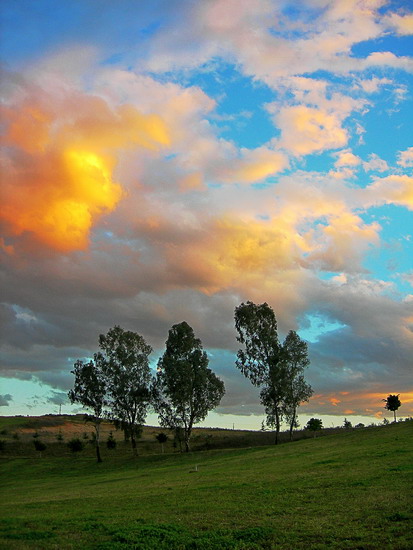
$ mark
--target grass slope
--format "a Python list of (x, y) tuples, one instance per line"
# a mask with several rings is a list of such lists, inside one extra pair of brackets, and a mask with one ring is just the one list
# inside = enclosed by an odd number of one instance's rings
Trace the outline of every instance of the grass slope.
[(405, 422), (382, 427), (348, 431), (327, 437), (300, 441), (279, 446), (147, 456), (134, 459), (129, 456), (113, 455), (99, 465), (90, 457), (3, 458), (0, 462), (1, 485), (0, 490), (0, 548), (5, 549), (108, 549), (175, 550), (324, 549), (376, 549), (407, 550), (413, 548), (413, 505), (412, 498), (413, 464), (413, 422)]

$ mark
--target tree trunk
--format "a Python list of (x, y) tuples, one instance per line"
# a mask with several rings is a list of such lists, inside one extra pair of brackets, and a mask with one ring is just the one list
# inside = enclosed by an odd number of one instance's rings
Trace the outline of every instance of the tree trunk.
[(394, 412), (394, 422), (396, 422), (396, 410), (392, 411)]
[(294, 413), (290, 423), (290, 428), (289, 433), (290, 441), (294, 440), (293, 439), (293, 430), (295, 422), (296, 414), (295, 410)]
[(137, 447), (136, 438), (135, 440), (135, 436), (132, 432), (131, 437), (131, 441), (133, 453), (136, 456), (138, 456)]
[(100, 422), (99, 422), (95, 425), (96, 441), (96, 450), (97, 462), (101, 464), (102, 460), (100, 452)]
[(191, 429), (190, 427), (185, 430), (185, 451), (188, 452), (190, 451), (190, 447), (189, 443), (191, 434)]
[(279, 441), (280, 425), (280, 420), (278, 410), (279, 409), (275, 408), (276, 425), (275, 444), (277, 445)]

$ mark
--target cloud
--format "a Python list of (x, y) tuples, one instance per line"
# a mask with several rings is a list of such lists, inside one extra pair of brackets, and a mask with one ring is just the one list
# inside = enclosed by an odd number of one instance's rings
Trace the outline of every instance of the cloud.
[(403, 167), (412, 167), (413, 165), (413, 147), (410, 147), (403, 151), (400, 151), (398, 155), (398, 164)]
[(0, 395), (0, 406), (9, 406), (9, 402), (14, 400), (10, 394), (3, 394), (5, 395)]
[(363, 167), (366, 172), (369, 171), (373, 171), (384, 172), (389, 170), (389, 166), (387, 162), (383, 159), (380, 158), (377, 154), (373, 153), (369, 155), (369, 160), (362, 163)]
[(334, 164), (336, 168), (347, 167), (351, 167), (358, 166), (362, 162), (360, 158), (352, 153), (350, 149), (346, 149), (337, 152), (333, 155), (337, 157), (337, 159)]
[(98, 219), (115, 208), (123, 196), (122, 188), (114, 179), (113, 173), (117, 158), (116, 153), (120, 147), (142, 147), (153, 150), (169, 144), (168, 130), (158, 115), (143, 115), (132, 106), (122, 105), (114, 110), (102, 99), (73, 90), (61, 97), (30, 85), (24, 85), (12, 94), (3, 108), (3, 115), (6, 125), (4, 141), (6, 148), (2, 161), (4, 170), (2, 223), (7, 235), (17, 240), (32, 242), (60, 251), (84, 249), (88, 246), (91, 229)]
[[(409, 19), (393, 17), (392, 6), (379, 1), (348, 0), (307, 2), (297, 8), (281, 2), (212, 0), (208, 2), (161, 3), (159, 9), (140, 6), (132, 23), (110, 24), (120, 43), (111, 35), (89, 47), (67, 46), (2, 79), (5, 144), (1, 159), (4, 178), (1, 254), (2, 262), (2, 369), (3, 376), (39, 380), (56, 390), (49, 397), (58, 400), (74, 381), (70, 371), (76, 358), (88, 358), (96, 350), (99, 335), (116, 324), (144, 335), (159, 355), (171, 325), (187, 319), (210, 353), (212, 366), (224, 378), (228, 391), (219, 411), (246, 415), (262, 412), (258, 396), (233, 365), (237, 345), (233, 323), (234, 308), (242, 301), (270, 302), (276, 313), (282, 335), (290, 329), (303, 330), (310, 315), (319, 315), (330, 328), (311, 341), (309, 379), (321, 397), (305, 409), (341, 414), (377, 412), (377, 395), (388, 392), (394, 381), (409, 388), (413, 303), (387, 272), (370, 272), (371, 265), (386, 252), (386, 233), (376, 219), (375, 207), (389, 205), (412, 209), (411, 179), (405, 170), (412, 165), (411, 148), (400, 151), (396, 168), (378, 156), (370, 131), (375, 109), (389, 110), (407, 90), (398, 70), (410, 70), (412, 59), (381, 50), (385, 40), (391, 47), (390, 31), (404, 32)], [(252, 112), (243, 136), (233, 122), (245, 110)], [(113, 27), (131, 31), (130, 45)], [(388, 173), (387, 177), (366, 176), (361, 169)], [(257, 105), (244, 105), (246, 89)], [(93, 43), (97, 31), (91, 27), (88, 42)], [(391, 67), (391, 80), (382, 74)]]
[(366, 189), (366, 195), (370, 204), (394, 204), (404, 206), (410, 210), (413, 210), (413, 177), (406, 175), (392, 175), (382, 178), (376, 178), (373, 184)]
[(385, 22), (391, 29), (395, 31), (400, 35), (409, 35), (413, 34), (413, 14), (404, 14), (392, 13), (385, 17)]
[(283, 108), (275, 117), (277, 125), (281, 128), (280, 146), (297, 155), (307, 155), (311, 153), (322, 151), (326, 149), (334, 149), (345, 146), (348, 140), (348, 134), (346, 130), (342, 128), (340, 118), (335, 114), (302, 105)]
[(47, 402), (50, 403), (58, 405), (62, 405), (66, 403), (67, 403), (68, 399), (67, 393), (63, 392), (60, 392), (52, 391), (50, 396), (47, 398)]

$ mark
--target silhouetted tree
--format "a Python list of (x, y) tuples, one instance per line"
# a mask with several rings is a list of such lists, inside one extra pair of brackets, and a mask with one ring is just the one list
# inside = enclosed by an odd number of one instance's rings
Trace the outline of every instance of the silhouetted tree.
[(384, 407), (384, 408), (390, 411), (393, 411), (394, 415), (394, 422), (396, 422), (396, 412), (401, 405), (401, 400), (400, 402), (399, 395), (401, 394), (394, 395), (390, 394), (387, 398), (382, 400), (386, 403)]
[(350, 429), (352, 428), (352, 424), (351, 421), (350, 421), (345, 418), (344, 420), (343, 427), (346, 429)]
[(157, 441), (161, 444), (162, 453), (164, 453), (164, 443), (166, 443), (168, 439), (168, 437), (166, 433), (160, 432), (155, 437)]
[(267, 416), (267, 424), (275, 429), (275, 443), (278, 443), (280, 428), (284, 412), (283, 406), (287, 392), (288, 369), (286, 364), (280, 362), (280, 346), (278, 338), (276, 317), (271, 307), (266, 303), (257, 305), (250, 301), (241, 304), (235, 310), (235, 326), (238, 333), (237, 340), (244, 345), (244, 349), (240, 349), (237, 354), (236, 366), (254, 385), (261, 388), (260, 397)]
[(42, 452), (47, 448), (45, 444), (41, 441), (38, 439), (34, 439), (33, 443), (36, 450), (37, 451), (39, 452), (40, 457), (42, 456)]
[(96, 354), (96, 359), (105, 375), (108, 393), (108, 401), (112, 418), (119, 420), (122, 429), (127, 431), (131, 441), (133, 452), (137, 454), (137, 440), (146, 417), (151, 397), (151, 389), (152, 379), (148, 358), (153, 349), (146, 343), (143, 337), (133, 331), (126, 331), (116, 325), (105, 335), (99, 335), (99, 346), (102, 351)]
[(307, 422), (307, 424), (305, 428), (306, 429), (314, 432), (314, 437), (316, 437), (316, 432), (322, 429), (322, 419), (312, 418)]
[(224, 384), (208, 367), (208, 358), (199, 339), (195, 337), (193, 330), (185, 321), (170, 328), (166, 346), (166, 350), (158, 363), (158, 369), (155, 383), (153, 388), (154, 406), (162, 426), (174, 429), (182, 427), (186, 451), (189, 452), (189, 444), (193, 425), (205, 419), (209, 411), (217, 406), (225, 392)]
[(104, 406), (107, 404), (106, 395), (106, 379), (100, 362), (95, 353), (95, 360), (85, 363), (80, 360), (76, 361), (72, 372), (75, 376), (74, 388), (67, 393), (71, 403), (79, 403), (84, 407), (93, 411), (93, 415), (87, 415), (87, 420), (92, 422), (95, 430), (95, 443), (97, 462), (102, 462), (100, 451), (100, 427), (102, 420)]
[(297, 410), (301, 403), (308, 401), (313, 393), (313, 389), (305, 380), (304, 375), (304, 371), (310, 363), (308, 356), (308, 347), (306, 342), (300, 338), (298, 334), (294, 331), (290, 331), (284, 341), (280, 351), (280, 361), (286, 370), (286, 391), (282, 406), (282, 411), (285, 418), (289, 425), (290, 440), (292, 440), (293, 428), (298, 427), (297, 416)]

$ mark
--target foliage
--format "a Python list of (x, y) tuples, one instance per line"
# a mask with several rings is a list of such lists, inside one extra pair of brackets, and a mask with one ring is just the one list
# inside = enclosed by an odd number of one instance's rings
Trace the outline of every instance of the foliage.
[(298, 427), (297, 416), (297, 409), (301, 403), (309, 401), (313, 393), (312, 387), (305, 381), (304, 374), (304, 369), (308, 367), (310, 363), (308, 356), (308, 347), (306, 342), (300, 338), (296, 332), (291, 330), (286, 337), (281, 348), (280, 361), (286, 371), (286, 394), (283, 402), (282, 409), (284, 417), (289, 424), (290, 438), (292, 440), (292, 433), (294, 428)]
[(115, 438), (114, 437), (112, 432), (110, 432), (108, 437), (106, 443), (107, 448), (111, 450), (116, 448), (117, 443)]
[(0, 451), (4, 451), (6, 447), (6, 441), (4, 440), (0, 440)]
[(38, 439), (34, 439), (33, 443), (36, 450), (37, 451), (41, 454), (47, 447), (46, 446), (43, 442)]
[(267, 425), (275, 429), (276, 435), (275, 442), (278, 443), (281, 423), (284, 417), (289, 422), (291, 439), (293, 428), (298, 426), (297, 419), (297, 409), (301, 402), (308, 401), (314, 391), (304, 378), (304, 369), (309, 365), (307, 344), (293, 331), (289, 332), (283, 344), (279, 344), (276, 319), (273, 309), (266, 303), (258, 305), (248, 301), (235, 308), (235, 326), (238, 333), (237, 339), (245, 348), (238, 351), (236, 365), (245, 376), (251, 380), (252, 384), (261, 388), (260, 399), (265, 409)]
[(163, 433), (165, 432), (159, 432), (155, 437), (157, 441), (161, 444), (167, 442), (168, 438), (167, 434)]
[(133, 452), (137, 454), (136, 440), (139, 435), (141, 427), (145, 420), (151, 397), (151, 391), (152, 377), (150, 371), (148, 358), (152, 349), (139, 334), (131, 331), (126, 331), (117, 325), (105, 335), (99, 335), (99, 346), (102, 351), (95, 356), (104, 373), (106, 378), (111, 416), (120, 422), (123, 430), (130, 436)]
[(71, 403), (79, 403), (84, 407), (93, 410), (93, 416), (88, 415), (88, 419), (92, 421), (94, 425), (96, 437), (95, 441), (96, 449), (97, 462), (102, 462), (100, 451), (100, 426), (102, 419), (104, 406), (106, 405), (106, 382), (104, 374), (100, 364), (95, 355), (95, 360), (85, 363), (80, 360), (76, 361), (72, 372), (75, 376), (74, 388), (67, 393)]
[(84, 445), (83, 441), (78, 438), (74, 438), (70, 440), (69, 440), (67, 444), (67, 445), (71, 451), (71, 452), (76, 453), (80, 452), (84, 449)]
[(159, 432), (155, 437), (157, 441), (161, 444), (162, 454), (164, 451), (164, 445), (168, 440), (168, 435), (163, 432)]
[(344, 421), (343, 425), (344, 429), (350, 429), (352, 428), (352, 424), (351, 421), (347, 420), (347, 418), (345, 418)]
[(280, 346), (278, 338), (276, 317), (271, 307), (266, 303), (257, 305), (250, 301), (241, 304), (235, 310), (235, 327), (238, 333), (237, 340), (245, 347), (237, 352), (236, 367), (256, 386), (261, 387), (260, 397), (267, 416), (267, 425), (275, 427), (277, 444), (283, 413), (283, 403), (286, 391), (286, 367), (280, 363)]
[(400, 394), (394, 395), (396, 394), (389, 394), (387, 398), (382, 400), (386, 403), (384, 407), (384, 408), (390, 411), (394, 412), (394, 422), (396, 422), (396, 412), (401, 405), (401, 401), (400, 401), (399, 396)]
[(158, 369), (155, 383), (153, 387), (154, 408), (158, 414), (162, 426), (174, 429), (182, 428), (186, 451), (189, 451), (189, 445), (192, 429), (195, 424), (205, 419), (209, 411), (217, 406), (225, 392), (224, 384), (208, 367), (208, 358), (199, 339), (195, 337), (193, 330), (185, 321), (173, 326), (169, 331), (165, 352), (158, 362)]
[(314, 432), (314, 437), (316, 436), (316, 432), (322, 429), (322, 419), (312, 418), (307, 422), (306, 428), (305, 426), (306, 429)]

